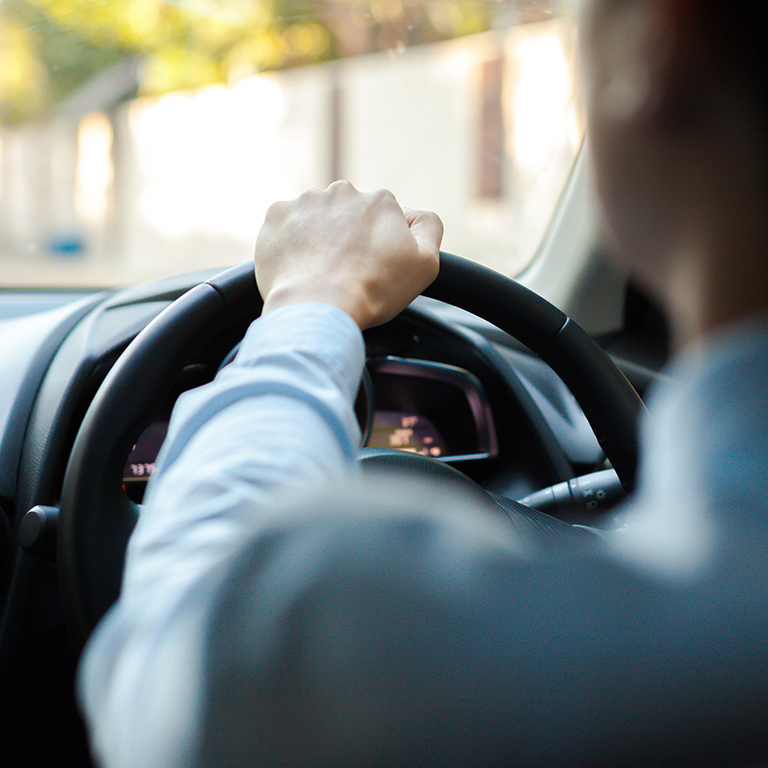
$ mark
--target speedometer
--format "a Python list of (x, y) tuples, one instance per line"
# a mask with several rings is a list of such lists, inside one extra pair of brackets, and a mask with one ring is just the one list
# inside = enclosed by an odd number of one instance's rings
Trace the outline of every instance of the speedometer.
[(482, 383), (474, 374), (462, 368), (437, 362), (388, 356), (369, 359), (367, 365), (371, 379), (374, 405), (371, 434), (365, 446), (373, 448), (390, 448), (413, 452), (447, 461), (464, 461), (493, 458), (498, 451), (494, 422)]
[(446, 452), (446, 445), (443, 437), (431, 420), (421, 415), (396, 411), (383, 411), (377, 410), (374, 415), (370, 437), (367, 443), (367, 447), (378, 448), (389, 448), (412, 452), (435, 458), (443, 456)]

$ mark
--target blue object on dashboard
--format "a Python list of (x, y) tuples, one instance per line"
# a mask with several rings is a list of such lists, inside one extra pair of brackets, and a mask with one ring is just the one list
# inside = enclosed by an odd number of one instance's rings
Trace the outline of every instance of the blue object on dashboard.
[(75, 233), (62, 233), (51, 237), (48, 243), (48, 249), (52, 254), (63, 257), (71, 257), (79, 255), (85, 252), (86, 248), (86, 244), (84, 238)]

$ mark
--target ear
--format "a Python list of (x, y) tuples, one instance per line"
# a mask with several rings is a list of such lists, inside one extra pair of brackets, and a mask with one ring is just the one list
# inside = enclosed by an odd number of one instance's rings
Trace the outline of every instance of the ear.
[(593, 0), (583, 17), (584, 56), (590, 107), (597, 118), (622, 123), (669, 121), (671, 116), (680, 113), (680, 99), (685, 96), (692, 75), (700, 69), (705, 48), (695, 0)]

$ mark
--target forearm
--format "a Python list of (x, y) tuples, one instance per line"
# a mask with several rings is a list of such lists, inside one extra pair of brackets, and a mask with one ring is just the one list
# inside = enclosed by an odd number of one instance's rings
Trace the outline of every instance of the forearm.
[(182, 765), (194, 735), (200, 691), (199, 673), (202, 638), (220, 576), (236, 550), (268, 520), (274, 503), (287, 490), (340, 479), (348, 472), (360, 438), (351, 407), (364, 356), (360, 334), (346, 315), (320, 306), (307, 312), (282, 311), (260, 321), (251, 329), (236, 362), (208, 386), (187, 395), (177, 406), (140, 521), (130, 541), (121, 598), (88, 645), (81, 674), (82, 697), (98, 753), (110, 765)]

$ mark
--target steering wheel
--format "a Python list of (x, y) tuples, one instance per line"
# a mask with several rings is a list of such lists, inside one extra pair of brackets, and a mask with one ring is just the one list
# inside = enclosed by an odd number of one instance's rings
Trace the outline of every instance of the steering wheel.
[[(261, 304), (251, 263), (244, 263), (198, 285), (172, 303), (140, 332), (108, 373), (82, 421), (66, 469), (60, 507), (57, 554), (67, 614), (77, 638), (83, 642), (119, 594), (126, 545), (138, 515), (138, 508), (124, 493), (120, 480), (125, 460), (142, 429), (147, 416), (161, 405), (173, 382), (195, 351), (207, 340), (233, 322), (246, 322), (259, 314)], [(495, 324), (539, 355), (562, 379), (582, 407), (602, 447), (628, 491), (633, 487), (637, 462), (637, 420), (643, 404), (633, 388), (604, 351), (570, 318), (539, 296), (505, 276), (451, 254), (441, 253), (440, 276), (423, 294), (463, 308)]]

